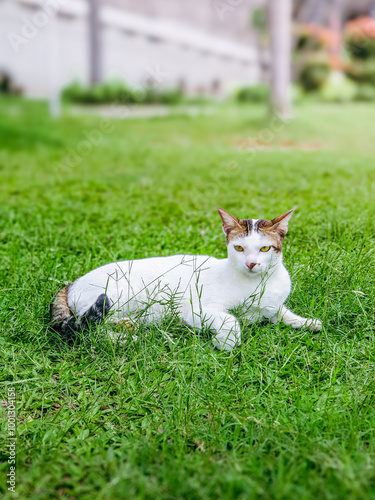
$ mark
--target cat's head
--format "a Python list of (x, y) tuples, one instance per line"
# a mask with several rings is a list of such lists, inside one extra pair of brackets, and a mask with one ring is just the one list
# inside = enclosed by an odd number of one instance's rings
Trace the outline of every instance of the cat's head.
[(226, 236), (228, 251), (228, 257), (235, 267), (241, 271), (250, 275), (265, 272), (276, 263), (278, 259), (282, 258), (282, 247), (283, 241), (288, 229), (288, 223), (294, 210), (293, 209), (271, 220), (255, 219), (239, 219), (222, 209), (217, 208), (223, 222), (223, 229)]

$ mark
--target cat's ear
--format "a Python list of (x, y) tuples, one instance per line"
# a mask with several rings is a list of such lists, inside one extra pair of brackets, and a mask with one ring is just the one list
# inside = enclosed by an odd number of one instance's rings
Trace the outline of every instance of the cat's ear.
[(223, 230), (227, 238), (228, 238), (228, 236), (232, 231), (236, 230), (237, 232), (242, 230), (239, 219), (220, 208), (217, 208), (219, 214), (223, 222)]
[(273, 219), (272, 220), (272, 229), (273, 231), (277, 231), (280, 235), (285, 236), (288, 230), (288, 224), (291, 217), (295, 209), (295, 207), (287, 212)]

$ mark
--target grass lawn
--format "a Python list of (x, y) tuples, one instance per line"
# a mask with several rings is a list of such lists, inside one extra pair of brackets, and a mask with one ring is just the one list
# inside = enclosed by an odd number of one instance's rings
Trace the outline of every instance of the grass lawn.
[[(164, 118), (103, 121), (95, 117), (66, 116), (56, 121), (49, 119), (45, 103), (1, 100), (0, 105), (0, 271), (1, 275), (0, 312), (1, 399), (6, 400), (9, 387), (16, 388), (17, 430), (16, 494), (7, 492), (8, 456), (7, 408), (0, 408), (2, 434), (0, 488), (4, 498), (66, 499), (375, 499), (375, 329), (374, 257), (375, 227), (375, 107), (367, 105), (301, 105), (292, 124), (271, 123), (263, 107), (220, 106), (207, 116), (187, 117), (180, 114)], [(67, 344), (48, 329), (49, 303), (63, 284), (108, 261), (181, 253), (203, 253), (225, 258), (226, 250), (217, 205), (241, 217), (273, 218), (296, 205), (283, 255), (293, 280), (293, 291), (288, 302), (294, 312), (323, 319), (322, 333), (295, 331), (285, 326), (255, 325), (244, 331), (242, 346), (231, 353), (215, 351), (208, 336), (195, 334), (172, 318), (145, 330), (121, 347), (110, 342), (104, 326)], [(275, 147), (292, 143), (312, 146), (309, 150)], [(87, 133), (97, 145), (84, 143)], [(274, 147), (253, 146), (266, 141)]]

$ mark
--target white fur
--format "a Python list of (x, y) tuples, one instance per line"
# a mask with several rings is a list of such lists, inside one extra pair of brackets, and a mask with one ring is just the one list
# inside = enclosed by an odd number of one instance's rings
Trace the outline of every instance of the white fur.
[[(228, 243), (228, 259), (218, 259), (208, 256), (177, 255), (111, 263), (96, 269), (75, 281), (69, 288), (68, 297), (68, 305), (79, 318), (95, 303), (98, 296), (104, 292), (111, 301), (112, 321), (118, 322), (125, 318), (140, 319), (143, 323), (158, 322), (169, 309), (172, 301), (181, 319), (191, 327), (199, 329), (207, 327), (213, 331), (213, 343), (217, 348), (229, 350), (241, 343), (241, 331), (239, 321), (228, 311), (244, 305), (246, 318), (251, 322), (266, 318), (275, 323), (281, 321), (296, 328), (305, 326), (318, 331), (322, 326), (318, 320), (306, 319), (295, 315), (284, 306), (291, 289), (291, 282), (289, 274), (282, 262), (282, 253), (276, 253), (272, 247), (268, 252), (261, 252), (260, 247), (273, 245), (271, 241), (261, 233), (252, 231), (250, 235), (239, 237)], [(235, 249), (235, 245), (241, 245), (245, 250), (241, 253)], [(251, 262), (256, 264), (251, 271), (248, 266)]]

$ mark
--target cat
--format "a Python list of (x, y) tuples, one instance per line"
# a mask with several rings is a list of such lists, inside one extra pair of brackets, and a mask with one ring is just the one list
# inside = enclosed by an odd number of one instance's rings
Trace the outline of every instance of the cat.
[(305, 327), (318, 332), (322, 326), (320, 320), (303, 318), (288, 310), (284, 304), (291, 291), (291, 278), (282, 261), (282, 246), (294, 208), (272, 220), (254, 219), (240, 219), (218, 207), (223, 224), (223, 230), (226, 237), (228, 258), (220, 259), (204, 255), (176, 255), (110, 263), (91, 271), (60, 291), (51, 306), (52, 325), (63, 333), (83, 329), (101, 322), (105, 319), (116, 324), (125, 323), (127, 327), (137, 320), (144, 324), (160, 321), (164, 314), (170, 310), (172, 301), (180, 318), (193, 329), (210, 328), (214, 346), (220, 349), (230, 350), (241, 343), (241, 324), (231, 311), (240, 307), (245, 310), (244, 315), (247, 321), (252, 323), (266, 318), (273, 323), (282, 322), (295, 328)]

